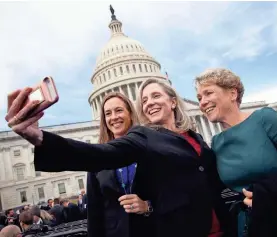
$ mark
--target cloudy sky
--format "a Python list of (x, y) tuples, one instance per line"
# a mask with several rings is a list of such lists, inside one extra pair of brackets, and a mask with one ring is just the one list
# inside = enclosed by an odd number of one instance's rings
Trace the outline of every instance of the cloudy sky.
[(246, 88), (245, 101), (257, 101), (264, 100), (277, 103), (277, 2), (271, 2), (152, 2), (142, 1), (114, 2), (89, 2), (85, 1), (71, 2), (63, 1), (59, 2), (0, 2), (0, 76), (1, 80), (0, 89), (0, 130), (8, 130), (5, 121), (7, 93), (16, 89), (35, 84), (46, 75), (54, 76), (60, 96), (60, 102), (48, 109), (40, 125), (50, 125), (91, 120), (92, 114), (87, 98), (93, 89), (90, 79), (93, 72), (97, 55), (110, 37), (108, 26), (110, 19), (109, 4), (112, 3), (117, 17), (123, 24), (123, 30), (126, 35), (140, 41), (152, 56), (156, 58), (162, 65), (162, 72), (167, 71), (172, 82), (182, 97), (195, 100), (195, 92), (193, 86), (194, 77), (208, 67), (228, 67), (240, 76)]

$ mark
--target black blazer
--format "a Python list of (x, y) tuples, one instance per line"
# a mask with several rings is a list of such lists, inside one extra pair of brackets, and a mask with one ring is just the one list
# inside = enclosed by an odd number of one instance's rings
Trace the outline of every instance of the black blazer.
[(82, 198), (82, 201), (81, 208), (86, 209), (87, 205), (87, 193), (85, 193)]
[[(212, 218), (212, 209), (213, 207), (220, 221), (222, 228), (226, 229), (229, 215), (221, 198), (220, 193), (224, 186), (219, 178), (216, 167), (216, 159), (214, 154), (211, 149), (207, 146), (199, 134), (189, 130), (190, 135), (196, 139), (201, 145), (201, 153), (200, 157), (183, 136), (163, 128), (156, 130), (140, 126), (136, 126), (130, 130), (126, 136), (113, 140), (106, 144), (89, 144), (68, 139), (43, 131), (43, 142), (41, 146), (35, 148), (35, 159), (34, 159), (36, 170), (47, 171), (51, 172), (68, 170), (75, 171), (89, 171), (96, 172), (106, 169), (114, 169), (132, 164), (137, 161), (138, 166), (136, 176), (136, 194), (144, 200), (151, 200), (153, 205), (155, 220), (156, 236), (160, 237), (177, 236), (206, 237), (210, 231)], [(55, 166), (51, 165), (55, 162)]]
[(277, 226), (276, 228), (277, 220), (277, 170), (272, 170), (272, 173), (267, 174), (266, 177), (254, 184), (252, 189), (253, 193), (253, 197), (252, 208), (250, 216), (249, 233), (249, 237), (277, 237)]
[[(154, 234), (154, 227), (151, 223), (152, 217), (146, 217), (142, 215), (134, 214), (129, 214), (125, 212), (123, 207), (118, 203), (118, 198), (124, 194), (121, 189), (117, 180), (115, 170), (103, 170), (96, 174), (92, 172), (88, 173), (87, 178), (88, 209), (88, 237), (136, 237), (146, 236), (152, 237)], [(132, 189), (132, 193), (137, 193), (134, 187), (136, 182), (136, 177), (134, 180), (134, 185)]]
[(72, 203), (69, 203), (68, 206), (63, 208), (64, 215), (66, 220), (66, 222), (71, 222), (83, 219), (82, 216), (81, 212), (79, 208), (76, 204)]

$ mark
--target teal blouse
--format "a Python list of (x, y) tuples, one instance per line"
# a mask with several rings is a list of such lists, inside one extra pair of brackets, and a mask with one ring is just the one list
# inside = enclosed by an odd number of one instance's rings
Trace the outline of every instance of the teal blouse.
[(212, 142), (212, 148), (216, 154), (218, 171), (221, 179), (226, 185), (228, 187), (238, 192), (242, 192), (242, 188), (248, 188), (248, 186), (263, 178), (263, 176), (277, 168), (277, 112), (271, 108), (265, 107), (252, 113), (248, 118), (239, 124), (228, 129), (213, 137)]
[[(277, 166), (277, 112), (271, 108), (266, 107), (254, 112), (245, 120), (239, 124), (228, 129), (213, 137), (212, 142), (212, 146), (217, 158), (217, 165), (219, 176), (226, 186), (236, 191), (241, 193), (243, 188), (247, 188), (252, 184), (261, 179), (267, 174), (276, 170)], [(238, 217), (238, 236), (242, 237), (244, 228), (245, 218), (244, 214), (241, 212)]]

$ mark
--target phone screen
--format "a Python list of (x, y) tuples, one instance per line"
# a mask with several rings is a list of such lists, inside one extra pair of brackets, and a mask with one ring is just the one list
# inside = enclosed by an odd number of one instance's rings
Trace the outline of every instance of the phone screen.
[(44, 97), (42, 92), (40, 88), (38, 88), (29, 95), (29, 100), (32, 101), (36, 100), (40, 101), (40, 103), (44, 101)]

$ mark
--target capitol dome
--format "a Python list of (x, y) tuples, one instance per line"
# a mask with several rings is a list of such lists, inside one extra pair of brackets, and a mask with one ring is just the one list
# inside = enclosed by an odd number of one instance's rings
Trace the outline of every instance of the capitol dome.
[(107, 93), (114, 91), (120, 92), (126, 95), (133, 103), (136, 99), (138, 89), (142, 81), (150, 77), (164, 80), (168, 79), (160, 71), (161, 67), (159, 63), (146, 51), (143, 45), (139, 42), (126, 36), (122, 31), (122, 23), (116, 19), (113, 9), (111, 7), (112, 19), (109, 25), (111, 32), (111, 38), (101, 51), (96, 61), (96, 66), (90, 82), (95, 86), (89, 98), (89, 102), (92, 108), (94, 119), (99, 119), (101, 104), (104, 97)]

